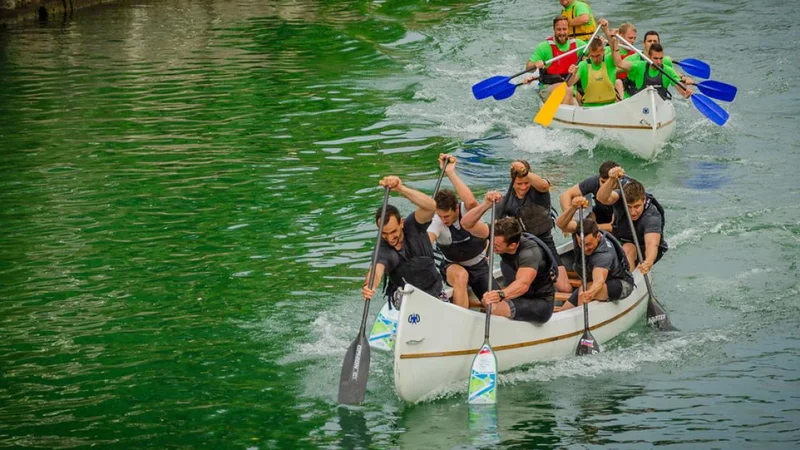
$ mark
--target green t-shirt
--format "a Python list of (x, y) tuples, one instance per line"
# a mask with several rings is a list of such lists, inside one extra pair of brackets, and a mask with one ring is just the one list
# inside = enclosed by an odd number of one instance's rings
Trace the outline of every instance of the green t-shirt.
[[(530, 62), (548, 61), (554, 57), (551, 46), (546, 40), (537, 45), (530, 58)], [(588, 48), (580, 49), (580, 47), (585, 46), (586, 42), (576, 38), (576, 46), (579, 50), (575, 53), (583, 54), (588, 52)], [(569, 50), (570, 46), (569, 39), (564, 45), (560, 45), (554, 40), (556, 46), (560, 51), (565, 52)], [(545, 66), (549, 68), (549, 65)]]
[[(632, 64), (631, 68), (628, 72), (628, 78), (633, 81), (637, 89), (641, 89), (644, 85), (645, 75), (645, 69), (648, 63), (644, 61), (637, 61)], [(662, 75), (662, 84), (665, 89), (674, 84), (669, 78), (665, 76), (657, 69), (651, 66), (649, 70), (649, 76), (653, 76)], [(673, 68), (665, 63), (663, 68), (665, 72), (671, 76), (676, 80), (680, 80), (680, 77)]]
[[(637, 54), (625, 58), (625, 60), (631, 62), (631, 63), (645, 61)], [(665, 56), (663, 60), (663, 65), (670, 68), (674, 70), (673, 62), (671, 58), (667, 56)]]
[(577, 18), (584, 14), (589, 14), (590, 21), (585, 25), (591, 25), (595, 24), (594, 16), (589, 5), (583, 2), (579, 1), (575, 1), (568, 7), (563, 10), (562, 14), (565, 15), (571, 10), (574, 10), (572, 16), (573, 18)]

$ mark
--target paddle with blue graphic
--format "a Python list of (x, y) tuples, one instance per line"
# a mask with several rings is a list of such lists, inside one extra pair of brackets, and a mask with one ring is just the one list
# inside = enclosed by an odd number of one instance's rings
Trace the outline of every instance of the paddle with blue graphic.
[[(651, 283), (647, 274), (643, 274), (648, 292), (649, 298), (647, 312), (647, 324), (663, 331), (673, 331), (677, 330), (671, 323), (664, 309), (654, 295)], [(617, 179), (618, 185), (620, 192), (619, 196), (622, 199), (628, 223), (637, 253), (637, 259), (640, 265), (644, 259), (634, 224), (628, 208), (628, 204), (623, 191), (622, 179)]]
[[(484, 341), (478, 353), (474, 358), (471, 367), (468, 388), (468, 404), (495, 404), (497, 387), (497, 359), (489, 341), (491, 312), (491, 305), (486, 305), (485, 332)], [(495, 208), (492, 204), (490, 217), (491, 221), (489, 243), (490, 249), (488, 265), (490, 274), (487, 291), (491, 291), (493, 287), (492, 281), (493, 261), (494, 251), (490, 251), (494, 243), (495, 225)]]
[[(512, 79), (529, 72), (536, 71), (536, 66), (530, 68), (509, 76), (497, 75), (486, 79), (473, 85), (472, 88), (473, 95), (478, 101), (489, 97), (493, 97), (497, 100), (502, 100), (510, 97), (521, 83), (510, 83)], [(570, 55), (584, 48), (585, 46), (576, 48), (544, 62), (545, 66), (560, 59)]]
[[(720, 126), (724, 125), (729, 118), (729, 113), (722, 108), (707, 96), (695, 92), (691, 97), (692, 102), (696, 109), (713, 122)], [(731, 99), (726, 101), (730, 101), (736, 96), (736, 87), (719, 82), (713, 83), (704, 87), (699, 86), (703, 83), (708, 83), (709, 80), (698, 84), (700, 91), (704, 93)], [(638, 53), (644, 60), (648, 62), (665, 76), (678, 86), (685, 90), (688, 89), (685, 85), (668, 74), (660, 67), (658, 66), (642, 52), (637, 48), (628, 43), (622, 36), (616, 35), (619, 40)]]
[[(366, 323), (368, 315), (370, 299), (365, 299), (361, 322), (358, 335), (348, 349), (345, 355), (341, 374), (338, 398), (340, 404), (359, 404), (364, 401), (370, 363), (370, 349), (366, 335)], [(371, 290), (374, 286), (374, 281), (382, 230), (384, 226), (390, 190), (388, 185), (385, 189), (376, 242), (373, 252), (369, 275), (368, 285)]]
[[(579, 356), (595, 354), (600, 352), (600, 346), (591, 333), (589, 323), (588, 303), (583, 303), (584, 328), (584, 332), (578, 344), (575, 355)], [(582, 286), (581, 293), (586, 292), (587, 288), (586, 279), (587, 279), (586, 268), (585, 240), (583, 220), (584, 222), (584, 208), (582, 205), (579, 210), (580, 248), (575, 250), (580, 252), (581, 256), (581, 284)]]
[(691, 76), (707, 79), (710, 78), (711, 72), (710, 65), (703, 61), (691, 58), (680, 60), (673, 60), (673, 63), (681, 67), (682, 70)]

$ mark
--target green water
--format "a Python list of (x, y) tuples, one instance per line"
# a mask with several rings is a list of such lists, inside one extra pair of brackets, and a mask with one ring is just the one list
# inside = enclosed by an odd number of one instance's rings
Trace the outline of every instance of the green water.
[[(535, 95), (523, 87), (506, 102), (472, 100), (468, 87), (489, 75), (516, 73), (547, 30), (558, 4), (548, 1), (449, 2), (171, 1), (124, 2), (82, 11), (72, 19), (0, 31), (0, 309), (0, 446), (23, 448), (115, 447), (120, 448), (566, 448), (790, 448), (800, 444), (800, 288), (798, 281), (800, 234), (795, 170), (800, 164), (795, 118), (800, 112), (794, 41), (800, 28), (796, 22), (777, 23), (800, 12), (797, 4), (759, 5), (745, 1), (591, 2), (597, 12), (616, 23), (632, 19), (640, 30), (658, 29), (670, 55), (707, 60), (714, 78), (736, 84), (740, 91), (725, 128), (715, 127), (683, 100), (677, 100), (678, 131), (663, 155), (647, 164), (582, 134), (534, 127)], [(430, 192), (438, 172), (434, 161), (439, 152), (455, 153), (460, 174), (476, 192), (505, 187), (509, 160), (524, 157), (560, 191), (595, 171), (600, 161), (613, 157), (654, 192), (667, 209), (667, 237), (672, 248), (656, 270), (655, 290), (680, 332), (662, 336), (641, 324), (606, 346), (598, 357), (544, 362), (501, 376), (497, 413), (470, 421), (462, 392), (418, 405), (405, 405), (395, 396), (390, 357), (373, 353), (367, 401), (359, 408), (338, 408), (336, 396), (343, 353), (356, 334), (361, 315), (360, 282), (368, 265), (375, 231), (371, 216), (380, 203), (379, 176), (396, 173), (414, 187)], [(411, 204), (395, 200), (405, 213)]]

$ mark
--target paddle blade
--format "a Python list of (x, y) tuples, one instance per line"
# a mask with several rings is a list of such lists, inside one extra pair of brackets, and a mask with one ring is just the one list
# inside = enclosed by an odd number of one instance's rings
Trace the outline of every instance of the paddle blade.
[(592, 335), (590, 331), (587, 328), (582, 336), (577, 347), (576, 352), (577, 356), (591, 355), (595, 354), (600, 353), (600, 348), (599, 344)]
[(733, 85), (714, 80), (707, 80), (699, 83), (697, 85), (700, 91), (704, 94), (712, 98), (722, 101), (731, 102), (735, 99), (738, 89)]
[(711, 99), (701, 94), (695, 93), (691, 97), (692, 102), (697, 109), (711, 121), (720, 126), (724, 125), (727, 121), (729, 117), (729, 113), (722, 108)]
[(483, 344), (479, 352), (474, 358), (472, 363), (468, 388), (468, 404), (492, 404), (496, 403), (497, 379), (497, 363), (495, 355), (491, 347), (488, 342)]
[(705, 62), (700, 60), (690, 58), (678, 61), (674, 61), (674, 63), (679, 65), (686, 73), (692, 76), (700, 78), (709, 78), (711, 74), (711, 69), (709, 65)]
[(566, 95), (567, 89), (566, 83), (560, 83), (552, 92), (535, 117), (533, 121), (546, 127), (549, 127), (558, 109)]
[(518, 85), (508, 82), (498, 87), (492, 97), (496, 100), (503, 100), (511, 97), (514, 93)]
[(397, 329), (399, 313), (397, 309), (389, 307), (389, 302), (387, 301), (378, 314), (370, 333), (368, 340), (370, 347), (377, 350), (389, 352), (393, 350)]
[(510, 81), (509, 77), (500, 75), (491, 77), (473, 85), (472, 88), (473, 95), (478, 101), (492, 96), (501, 85)]
[(365, 397), (370, 361), (370, 348), (364, 334), (359, 334), (355, 341), (351, 344), (345, 356), (341, 375), (338, 398), (339, 403), (352, 405), (362, 403)]
[(678, 329), (673, 326), (668, 318), (664, 309), (654, 296), (650, 296), (649, 298), (647, 310), (647, 324), (661, 331), (675, 331)]

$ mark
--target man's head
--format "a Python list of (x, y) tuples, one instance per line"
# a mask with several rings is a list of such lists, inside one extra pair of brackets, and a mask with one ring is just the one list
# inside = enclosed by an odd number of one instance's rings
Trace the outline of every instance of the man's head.
[[(523, 198), (531, 188), (530, 182), (527, 176), (527, 173), (524, 174), (519, 172), (512, 168), (510, 172), (511, 177), (513, 181), (513, 188), (518, 198)], [(527, 161), (523, 160), (518, 160), (514, 162), (518, 162), (521, 163), (525, 166), (526, 172), (530, 172), (530, 165)]]
[(591, 42), (589, 46), (589, 58), (593, 64), (598, 65), (602, 63), (605, 57), (605, 49), (603, 41), (598, 38), (594, 38)]
[(572, 4), (575, 0), (559, 0), (560, 5), (565, 8), (566, 8)]
[(441, 189), (434, 197), (436, 204), (436, 213), (441, 219), (445, 226), (449, 226), (456, 222), (459, 216), (458, 211), (459, 202), (454, 192), (448, 189)]
[[(382, 238), (392, 247), (397, 249), (401, 248), (404, 236), (403, 229), (404, 220), (401, 216), (398, 209), (392, 205), (387, 205), (385, 223), (381, 233)], [(380, 227), (380, 221), (382, 208), (378, 208), (375, 217), (376, 225)]]
[(585, 254), (590, 255), (594, 253), (601, 239), (601, 235), (597, 224), (593, 218), (588, 217), (583, 219), (583, 222), (585, 245), (582, 244), (580, 240), (580, 228), (573, 234), (578, 242), (578, 245), (582, 246)]
[(522, 233), (522, 229), (517, 219), (512, 217), (508, 217), (495, 221), (495, 235), (493, 245), (494, 252), (500, 254), (513, 254), (517, 251)]
[(553, 27), (554, 37), (555, 41), (559, 44), (563, 44), (567, 42), (569, 36), (568, 29), (569, 21), (567, 17), (561, 15), (553, 18)]
[(619, 164), (611, 160), (607, 160), (600, 165), (599, 170), (600, 184), (604, 183), (608, 180), (609, 176), (609, 170), (615, 167), (619, 167)]
[(636, 45), (637, 32), (636, 27), (631, 23), (627, 22), (620, 25), (619, 29), (619, 33), (626, 41), (632, 45)]
[(644, 210), (646, 195), (644, 186), (639, 182), (631, 178), (623, 188), (623, 192), (632, 220), (638, 220), (641, 216)]
[(662, 46), (658, 43), (653, 43), (650, 47), (648, 51), (648, 55), (655, 65), (662, 68), (663, 64), (664, 55)]
[(650, 30), (646, 32), (644, 36), (644, 47), (645, 53), (648, 53), (651, 45), (655, 43), (660, 43), (660, 38), (659, 34), (655, 31)]

